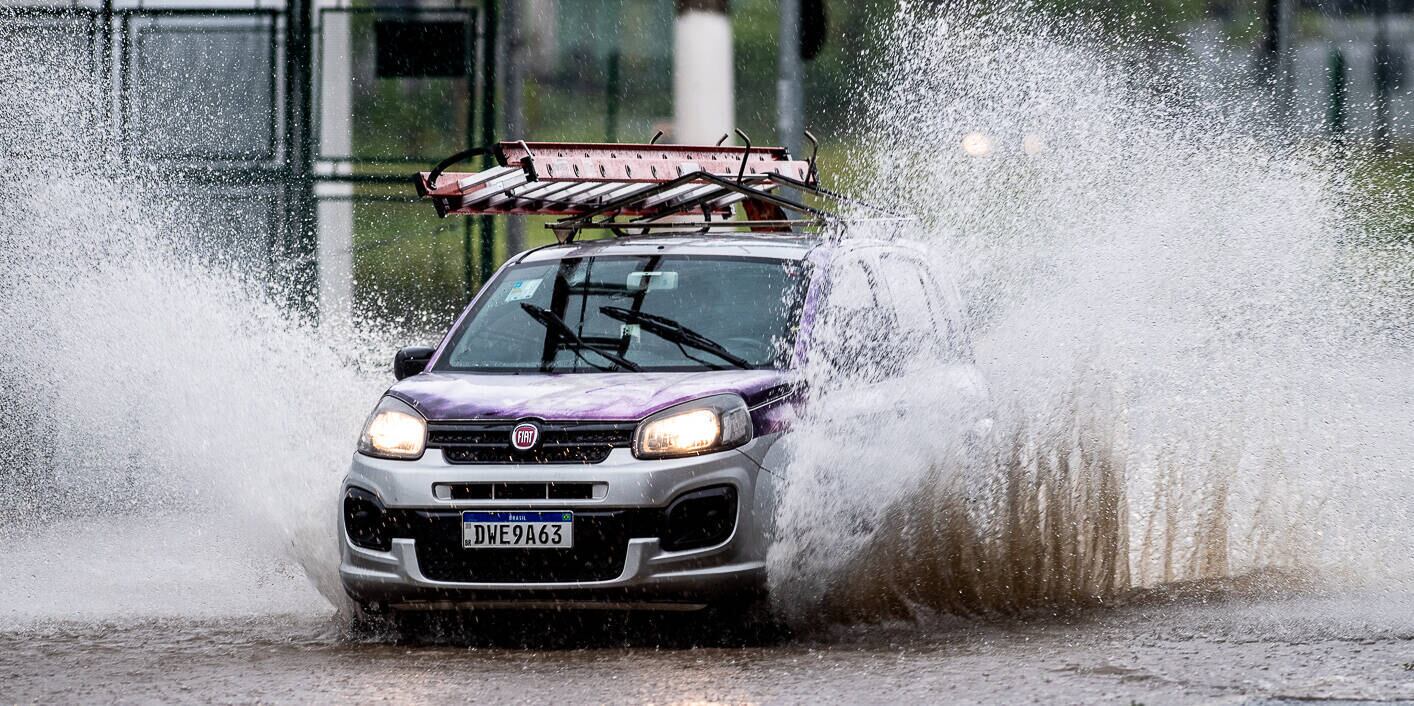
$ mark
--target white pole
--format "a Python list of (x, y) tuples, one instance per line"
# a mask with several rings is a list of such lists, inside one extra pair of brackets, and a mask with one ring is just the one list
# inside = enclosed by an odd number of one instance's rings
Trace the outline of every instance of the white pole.
[[(353, 189), (351, 183), (330, 181), (317, 185), (318, 210), (319, 302), (322, 322), (337, 325), (349, 325), (352, 319), (353, 283)], [(350, 18), (348, 13), (321, 13), (325, 23), (321, 30), (321, 72), (322, 96), (320, 120), (322, 152), (333, 156), (350, 156), (352, 148), (352, 79), (353, 69)], [(347, 162), (320, 165), (326, 174), (343, 175), (352, 173)]]
[(802, 63), (800, 52), (800, 0), (780, 0), (779, 33), (777, 131), (778, 144), (784, 146), (795, 156), (799, 156), (802, 133), (803, 109)]
[(735, 127), (732, 32), (727, 0), (677, 0), (677, 17), (675, 25), (674, 68), (674, 142), (686, 144), (712, 144)]

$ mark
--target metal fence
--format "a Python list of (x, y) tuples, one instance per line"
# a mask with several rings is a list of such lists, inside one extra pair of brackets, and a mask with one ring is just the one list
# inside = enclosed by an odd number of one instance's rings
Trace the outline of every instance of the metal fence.
[(437, 222), (429, 209), (411, 209), (410, 174), (465, 146), (489, 141), (495, 121), (493, 98), (495, 56), (486, 38), (494, 32), (495, 0), (389, 0), (351, 3), (344, 0), (94, 0), (90, 2), (9, 2), (0, 16), (0, 36), (38, 35), (54, 51), (82, 57), (99, 85), (110, 87), (110, 103), (94, 111), (116, 161), (160, 173), (201, 225), (200, 248), (212, 249), (275, 285), (299, 307), (345, 314), (359, 296), (352, 286), (356, 229), (376, 249), (382, 232), (398, 235), (398, 247), (414, 253), (428, 241), (455, 242), (457, 253), (444, 247), (423, 263), (401, 262), (404, 278), (417, 282), (417, 267), (447, 267), (449, 257), (462, 271), (462, 292), (448, 294), (460, 303), (493, 265), (490, 232), (478, 233), (471, 221)]

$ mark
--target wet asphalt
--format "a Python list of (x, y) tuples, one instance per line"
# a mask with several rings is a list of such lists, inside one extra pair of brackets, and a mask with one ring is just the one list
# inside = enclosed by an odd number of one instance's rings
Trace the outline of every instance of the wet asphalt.
[(252, 616), (81, 621), (52, 619), (0, 629), (0, 702), (97, 703), (205, 702), (222, 703), (1112, 703), (1414, 703), (1414, 593), (1368, 590), (1260, 598), (1201, 595), (1031, 618), (926, 618), (906, 624), (814, 628), (788, 636), (741, 638), (687, 622), (659, 623), (605, 616), (543, 615), (434, 624), (418, 639), (350, 631), (345, 621), (320, 611)]

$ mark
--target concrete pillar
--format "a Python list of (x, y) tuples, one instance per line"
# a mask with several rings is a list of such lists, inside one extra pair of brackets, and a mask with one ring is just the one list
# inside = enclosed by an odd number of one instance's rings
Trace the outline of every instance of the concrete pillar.
[(800, 0), (779, 0), (779, 19), (777, 109), (777, 143), (785, 147), (795, 156), (799, 156), (803, 125), (803, 104), (802, 63), (800, 47), (800, 29), (801, 11)]
[[(353, 285), (353, 187), (351, 183), (323, 181), (318, 186), (318, 217), (319, 301), (322, 321), (334, 325), (349, 325), (352, 320)], [(323, 154), (339, 157), (348, 157), (352, 150), (352, 90), (353, 68), (350, 19), (349, 13), (324, 13), (321, 41), (321, 71), (320, 138)], [(352, 165), (344, 163), (323, 163), (320, 170), (333, 175), (349, 175)]]
[(712, 144), (735, 127), (733, 46), (728, 0), (676, 0), (677, 14), (675, 26), (674, 63), (674, 142), (686, 144)]
[(558, 41), (558, 0), (524, 0), (522, 10), (519, 14), (523, 17), (528, 58), (531, 68), (536, 75), (543, 77), (553, 74), (559, 65), (560, 57)]

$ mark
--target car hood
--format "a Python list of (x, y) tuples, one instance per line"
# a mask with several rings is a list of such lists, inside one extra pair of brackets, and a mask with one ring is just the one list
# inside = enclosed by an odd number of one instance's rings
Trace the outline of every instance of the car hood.
[(786, 372), (770, 370), (725, 370), (682, 373), (500, 374), (452, 373), (423, 373), (398, 382), (388, 392), (411, 404), (429, 420), (507, 419), (534, 418), (549, 420), (637, 420), (674, 405), (715, 394), (736, 393), (753, 406), (780, 395), (788, 381)]

